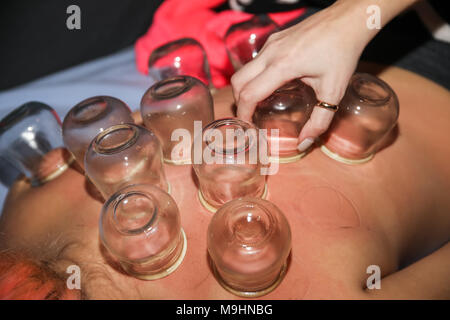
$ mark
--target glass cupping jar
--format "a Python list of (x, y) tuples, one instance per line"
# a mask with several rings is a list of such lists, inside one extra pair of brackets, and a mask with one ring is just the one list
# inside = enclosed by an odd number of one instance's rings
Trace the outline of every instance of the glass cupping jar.
[(192, 149), (192, 157), (193, 167), (199, 182), (199, 199), (203, 206), (213, 213), (226, 202), (243, 197), (260, 197), (265, 198), (267, 193), (266, 177), (265, 170), (269, 161), (267, 154), (267, 141), (264, 136), (260, 136), (257, 128), (248, 122), (232, 118), (226, 118), (215, 121), (204, 127), (202, 133), (196, 136)]
[(289, 224), (282, 212), (273, 204), (265, 200), (252, 198), (244, 198), (228, 202), (215, 213), (210, 222), (207, 233), (207, 246), (213, 270), (218, 281), (224, 288), (236, 295), (246, 297), (256, 297), (264, 295), (275, 289), (281, 281), (286, 271), (288, 258), (291, 248), (291, 232)]
[[(253, 118), (254, 123), (261, 129), (267, 130), (268, 139), (271, 150), (278, 150), (278, 154), (271, 154), (271, 160), (283, 163), (293, 162), (300, 159), (307, 152), (301, 152), (297, 149), (299, 134), (306, 123), (309, 119), (317, 100), (313, 89), (305, 84), (299, 79), (294, 79), (279, 88), (263, 101), (259, 102), (255, 111)], [(272, 148), (274, 143), (278, 143), (278, 148)]]
[(201, 128), (214, 120), (213, 100), (209, 91), (203, 83), (197, 79), (189, 76), (177, 76), (160, 81), (149, 88), (143, 96), (141, 102), (141, 113), (145, 126), (154, 132), (161, 141), (163, 148), (164, 162), (171, 164), (191, 164), (191, 148), (195, 125)]
[(321, 149), (326, 155), (337, 161), (349, 164), (359, 164), (364, 163), (372, 159), (374, 155), (383, 145), (385, 139), (395, 126), (399, 115), (399, 104), (397, 96), (390, 86), (382, 80), (372, 75), (364, 73), (355, 73), (350, 81), (344, 97), (341, 101), (340, 107), (333, 120), (332, 125), (323, 139), (323, 143)]
[(185, 255), (187, 246), (186, 236), (181, 226), (179, 210), (175, 202), (171, 196), (157, 187), (143, 184), (128, 186), (118, 191), (107, 200), (103, 207), (99, 224), (101, 242), (108, 250), (112, 257), (116, 259), (127, 273), (137, 278), (145, 280), (155, 280), (166, 276), (176, 270), (181, 263)]
[(258, 15), (246, 21), (234, 24), (228, 29), (224, 37), (225, 47), (229, 58), (236, 72), (244, 65), (256, 57), (256, 56), (263, 46), (270, 35), (278, 30), (278, 25), (266, 15)]
[(182, 38), (164, 44), (154, 50), (150, 56), (148, 66), (148, 72), (151, 78), (157, 81), (159, 81), (176, 76), (183, 75), (188, 75), (197, 78), (212, 90), (215, 90), (211, 79), (210, 68), (206, 52), (202, 45), (196, 40), (192, 38)]
[(64, 144), (62, 139), (61, 122), (55, 111), (49, 106), (40, 102), (28, 102), (17, 108), (0, 121), (0, 156), (25, 175), (33, 186), (37, 186), (45, 183), (57, 177), (69, 167), (73, 160), (72, 155), (64, 148)]
[(85, 170), (86, 174), (103, 196), (106, 199), (119, 189), (127, 185), (141, 183), (155, 185), (165, 191), (170, 192), (169, 184), (167, 183), (163, 167), (161, 145), (154, 133), (143, 127), (132, 124), (121, 124), (112, 126), (103, 131), (96, 136), (91, 143), (85, 157)]
[(84, 169), (84, 157), (89, 145), (96, 135), (112, 125), (128, 123), (134, 123), (130, 109), (124, 102), (116, 98), (108, 96), (96, 96), (82, 101), (73, 107), (68, 113), (64, 119), (63, 124), (63, 137), (65, 145), (72, 153), (75, 157), (79, 165)]

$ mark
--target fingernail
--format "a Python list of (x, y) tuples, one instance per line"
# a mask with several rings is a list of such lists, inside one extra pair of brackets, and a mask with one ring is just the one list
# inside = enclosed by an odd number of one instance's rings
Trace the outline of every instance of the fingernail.
[(297, 148), (300, 152), (304, 152), (305, 151), (314, 143), (314, 139), (312, 138), (305, 138), (297, 147)]

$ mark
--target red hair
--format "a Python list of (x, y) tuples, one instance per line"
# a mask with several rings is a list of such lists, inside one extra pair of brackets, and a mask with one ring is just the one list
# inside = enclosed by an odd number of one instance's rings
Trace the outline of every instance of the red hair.
[(0, 253), (0, 300), (55, 300), (80, 299), (80, 290), (69, 290), (66, 285), (65, 280), (47, 266), (40, 265), (28, 258), (18, 255), (10, 253)]

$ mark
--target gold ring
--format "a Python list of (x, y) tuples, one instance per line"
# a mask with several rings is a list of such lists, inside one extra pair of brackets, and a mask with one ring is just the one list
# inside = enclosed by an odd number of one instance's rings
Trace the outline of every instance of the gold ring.
[(338, 105), (331, 104), (321, 101), (315, 106), (317, 106), (331, 111), (336, 112), (338, 111), (339, 107)]

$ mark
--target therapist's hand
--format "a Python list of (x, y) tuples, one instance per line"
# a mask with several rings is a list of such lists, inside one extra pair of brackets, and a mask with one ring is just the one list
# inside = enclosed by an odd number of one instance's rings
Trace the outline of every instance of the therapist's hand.
[[(250, 62), (232, 76), (231, 82), (237, 106), (237, 114), (239, 118), (250, 121), (258, 102), (266, 98), (274, 91), (286, 82), (295, 78), (299, 78), (314, 89), (318, 100), (329, 104), (338, 105), (345, 92), (349, 80), (355, 69), (360, 56), (364, 48), (377, 31), (368, 29), (366, 22), (369, 16), (366, 12), (369, 2), (365, 0), (357, 1), (339, 0), (333, 5), (315, 14), (296, 25), (280, 32), (271, 35), (255, 59)], [(299, 135), (299, 150), (304, 151), (313, 143), (315, 138), (327, 130), (332, 120), (334, 112), (323, 108), (315, 107), (310, 118)], [(388, 18), (399, 8), (385, 7), (391, 14)], [(393, 6), (384, 0), (380, 0), (380, 5)]]

